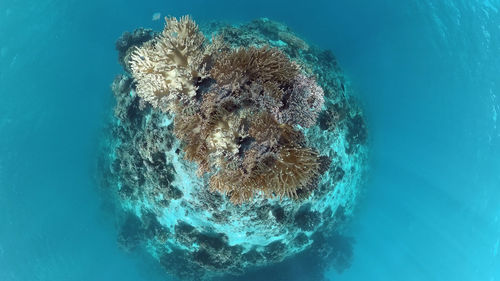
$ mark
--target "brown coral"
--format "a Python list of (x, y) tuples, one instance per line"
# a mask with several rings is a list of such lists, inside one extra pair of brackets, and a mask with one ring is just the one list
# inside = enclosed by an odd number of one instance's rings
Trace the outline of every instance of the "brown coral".
[(269, 147), (281, 146), (298, 147), (305, 146), (305, 138), (301, 131), (294, 129), (291, 125), (279, 123), (273, 115), (267, 112), (263, 112), (253, 117), (249, 131), (249, 135), (256, 140), (259, 144), (265, 144)]
[(242, 203), (251, 199), (256, 193), (260, 192), (267, 197), (285, 197), (296, 198), (298, 190), (305, 189), (310, 182), (317, 176), (319, 170), (320, 164), (317, 152), (308, 148), (284, 147), (277, 153), (268, 152), (261, 154), (257, 151), (248, 152), (247, 158), (254, 158), (247, 161), (248, 170), (229, 170), (221, 171), (213, 176), (210, 181), (211, 189), (228, 195), (231, 201), (236, 204)]
[(201, 136), (201, 124), (202, 126), (201, 117), (197, 114), (193, 114), (191, 115), (177, 115), (174, 120), (174, 134), (185, 143), (184, 150), (184, 157), (188, 160), (197, 162), (199, 165), (199, 174), (210, 171), (209, 158), (209, 151), (205, 140)]
[(174, 114), (174, 133), (184, 143), (184, 158), (199, 164), (198, 174), (213, 172), (210, 181), (211, 190), (227, 194), (232, 202), (241, 203), (250, 200), (257, 192), (266, 197), (297, 197), (298, 192), (302, 195), (309, 193), (320, 171), (321, 158), (315, 150), (308, 148), (303, 134), (296, 125), (308, 127), (314, 124), (323, 103), (323, 91), (314, 80), (300, 73), (299, 66), (278, 49), (265, 46), (261, 48), (251, 47), (231, 50), (220, 36), (213, 37), (211, 42), (207, 43), (205, 38), (191, 18), (187, 16), (180, 19), (166, 18), (166, 25), (161, 35), (147, 42), (133, 52), (130, 64), (138, 95), (155, 108)]
[(276, 48), (271, 48), (267, 47), (257, 48), (253, 47), (247, 48), (240, 48), (224, 54), (215, 64), (211, 71), (211, 75), (217, 82), (220, 86), (230, 86), (231, 91), (236, 91), (245, 85), (254, 82), (262, 84), (275, 98), (280, 99), (282, 95), (280, 87), (290, 85), (295, 77), (298, 73), (299, 68), (297, 64), (289, 60), (288, 57)]
[(278, 142), (279, 138), (281, 134), (281, 127), (277, 120), (270, 114), (266, 112), (263, 112), (255, 116), (251, 126), (249, 129), (249, 135), (253, 138), (259, 143), (267, 143), (271, 147), (275, 146)]

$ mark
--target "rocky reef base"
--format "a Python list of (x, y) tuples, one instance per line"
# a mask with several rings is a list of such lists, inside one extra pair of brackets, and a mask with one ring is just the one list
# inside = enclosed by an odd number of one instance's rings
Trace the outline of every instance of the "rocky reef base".
[[(332, 160), (318, 181), (318, 186), (311, 194), (297, 199), (256, 197), (249, 202), (235, 205), (224, 195), (209, 190), (206, 176), (197, 176), (197, 164), (184, 159), (183, 143), (174, 136), (173, 116), (154, 109), (137, 96), (128, 61), (134, 46), (138, 46), (157, 35), (153, 30), (139, 29), (131, 33), (125, 32), (116, 45), (125, 73), (117, 76), (111, 87), (117, 101), (102, 143), (102, 152), (99, 163), (100, 185), (113, 201), (120, 215), (119, 246), (128, 251), (144, 249), (170, 273), (182, 280), (234, 280), (246, 276), (256, 270), (272, 271), (270, 265), (283, 264), (302, 256), (311, 263), (305, 266), (321, 269), (331, 265), (339, 272), (349, 267), (353, 253), (352, 239), (345, 236), (345, 226), (352, 216), (359, 196), (365, 170), (367, 150), (366, 144), (367, 134), (362, 113), (354, 99), (349, 85), (332, 53), (318, 48), (305, 42), (284, 25), (265, 19), (259, 19), (239, 26), (216, 23), (204, 24), (201, 29), (207, 38), (218, 32), (231, 47), (269, 46), (278, 48), (301, 66), (323, 88), (325, 102), (315, 125), (308, 128), (300, 128), (305, 135), (307, 144)], [(321, 277), (310, 277), (316, 281)]]

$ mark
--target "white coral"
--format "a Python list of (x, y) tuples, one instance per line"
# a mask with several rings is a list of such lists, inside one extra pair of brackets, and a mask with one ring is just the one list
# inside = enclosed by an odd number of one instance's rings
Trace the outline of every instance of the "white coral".
[(198, 80), (206, 77), (206, 72), (204, 69), (203, 61), (206, 55), (204, 45), (205, 38), (194, 21), (188, 16), (184, 16), (178, 20), (175, 18), (166, 18), (166, 25), (161, 35), (139, 47), (133, 52), (130, 63), (133, 76), (137, 84), (137, 94), (143, 99), (148, 102), (154, 107), (158, 107), (164, 111), (171, 111), (175, 101), (188, 102), (196, 93), (197, 88), (194, 83)]

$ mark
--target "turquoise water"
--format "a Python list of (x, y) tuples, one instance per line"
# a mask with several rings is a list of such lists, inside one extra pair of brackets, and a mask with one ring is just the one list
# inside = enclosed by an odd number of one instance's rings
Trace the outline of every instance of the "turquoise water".
[[(310, 42), (333, 51), (351, 80), (366, 113), (372, 147), (371, 168), (365, 194), (350, 233), (356, 240), (352, 266), (341, 274), (327, 273), (332, 280), (500, 280), (500, 125), (496, 115), (500, 110), (500, 1), (383, 1), (306, 1), (254, 1), (247, 3), (197, 1), (183, 2), (148, 1), (144, 3), (117, 1), (24, 1), (2, 0), (0, 7), (0, 280), (167, 280), (155, 264), (137, 254), (127, 254), (117, 248), (115, 218), (101, 201), (95, 179), (97, 146), (106, 115), (113, 102), (109, 84), (120, 70), (113, 44), (123, 31), (143, 26), (161, 29), (164, 23), (150, 20), (155, 12), (177, 16), (189, 13), (199, 22), (215, 19), (240, 22), (265, 17), (284, 22)], [(300, 280), (309, 280), (305, 261), (299, 259), (259, 276), (264, 280), (280, 280), (271, 272), (292, 272)]]

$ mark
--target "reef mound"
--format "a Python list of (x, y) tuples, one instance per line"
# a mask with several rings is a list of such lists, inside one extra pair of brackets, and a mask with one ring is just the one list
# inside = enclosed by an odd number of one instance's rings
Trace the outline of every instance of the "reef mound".
[(352, 255), (351, 239), (344, 236), (344, 227), (353, 213), (363, 179), (367, 152), (366, 142), (367, 136), (363, 115), (352, 95), (352, 91), (333, 54), (307, 43), (285, 25), (262, 18), (240, 26), (214, 22), (198, 27), (188, 16), (180, 19), (166, 18), (167, 24), (163, 33), (142, 29), (124, 33), (116, 43), (120, 62), (125, 72), (117, 76), (112, 85), (116, 103), (103, 141), (99, 167), (101, 186), (111, 197), (121, 215), (118, 242), (124, 250), (145, 249), (169, 272), (183, 280), (218, 280), (226, 275), (240, 275), (252, 269), (279, 263), (300, 253), (311, 253), (315, 257), (330, 261), (339, 272), (349, 266)]

